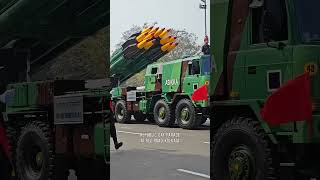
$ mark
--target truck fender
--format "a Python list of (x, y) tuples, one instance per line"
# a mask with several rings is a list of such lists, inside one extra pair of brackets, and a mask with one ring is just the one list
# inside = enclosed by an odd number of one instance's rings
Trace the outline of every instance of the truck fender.
[(225, 101), (221, 102), (217, 101), (215, 102), (211, 102), (210, 112), (211, 111), (212, 111), (214, 116), (215, 111), (228, 112), (233, 113), (236, 115), (241, 116), (245, 115), (249, 113), (251, 117), (255, 118), (260, 124), (261, 127), (265, 132), (273, 144), (278, 144), (278, 142), (276, 138), (272, 132), (268, 124), (262, 119), (260, 115), (261, 103), (260, 103), (256, 100), (251, 100), (247, 101), (236, 101), (238, 102), (232, 101)]

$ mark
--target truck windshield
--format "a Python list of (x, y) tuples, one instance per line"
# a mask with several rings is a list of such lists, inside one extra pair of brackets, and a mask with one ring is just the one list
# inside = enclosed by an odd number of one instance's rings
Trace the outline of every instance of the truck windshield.
[(301, 34), (301, 37), (304, 42), (320, 41), (320, 24), (318, 18), (320, 15), (319, 9), (320, 5), (320, 1), (318, 0), (311, 0), (305, 1), (299, 0), (295, 0), (295, 6), (297, 15), (296, 15), (298, 22), (298, 27)]
[(211, 60), (210, 56), (203, 56), (202, 59), (202, 72), (205, 76), (206, 75), (210, 74), (211, 70), (211, 63), (210, 58)]

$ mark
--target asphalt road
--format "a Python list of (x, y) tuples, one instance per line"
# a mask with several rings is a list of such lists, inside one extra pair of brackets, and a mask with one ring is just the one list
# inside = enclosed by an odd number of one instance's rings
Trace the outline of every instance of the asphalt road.
[(116, 151), (111, 145), (111, 180), (196, 180), (201, 180), (210, 179), (209, 175), (210, 169), (210, 148), (209, 143), (210, 137), (209, 124), (208, 120), (205, 125), (198, 130), (184, 130), (177, 127), (173, 128), (162, 128), (152, 124), (116, 124), (119, 141), (123, 142), (125, 145)]

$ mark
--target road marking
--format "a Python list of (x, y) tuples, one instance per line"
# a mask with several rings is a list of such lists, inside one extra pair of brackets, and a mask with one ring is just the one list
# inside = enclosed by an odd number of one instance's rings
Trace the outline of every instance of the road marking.
[(177, 169), (177, 171), (178, 171), (190, 174), (198, 176), (205, 178), (210, 179), (210, 175), (209, 177), (208, 175), (196, 172), (183, 169)]
[(137, 133), (133, 132), (123, 131), (118, 130), (117, 132), (128, 134), (141, 135), (143, 133)]
[(210, 144), (210, 142), (204, 142), (202, 143), (209, 144)]
[(133, 128), (127, 127), (118, 127), (121, 129), (131, 129)]

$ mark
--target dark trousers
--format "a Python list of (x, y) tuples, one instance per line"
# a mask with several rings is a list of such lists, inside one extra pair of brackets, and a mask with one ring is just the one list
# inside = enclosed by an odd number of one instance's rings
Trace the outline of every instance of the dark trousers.
[(117, 145), (118, 143), (116, 129), (115, 124), (115, 120), (114, 115), (111, 116), (110, 125), (110, 130), (111, 136), (113, 139), (114, 145)]

